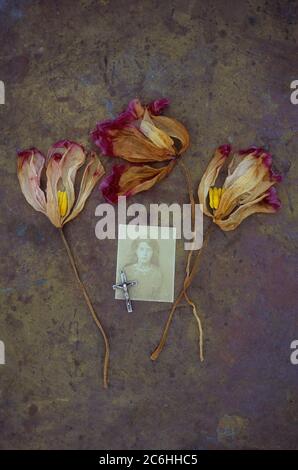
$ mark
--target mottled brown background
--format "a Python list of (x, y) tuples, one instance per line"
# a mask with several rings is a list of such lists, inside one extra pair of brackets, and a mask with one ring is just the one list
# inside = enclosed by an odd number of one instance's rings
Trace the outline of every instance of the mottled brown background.
[[(6, 84), (6, 105), (0, 106), (1, 124), (0, 160), (1, 164), (1, 291), (0, 339), (6, 343), (6, 366), (0, 366), (0, 448), (141, 449), (298, 448), (298, 367), (290, 364), (290, 341), (298, 339), (297, 306), (297, 106), (290, 104), (290, 82), (298, 77), (298, 1), (149, 1), (93, 0), (71, 1), (0, 1), (0, 78)], [(98, 119), (115, 116), (135, 95), (146, 101), (162, 96), (170, 97), (172, 104), (168, 112), (182, 121), (190, 131), (192, 145), (184, 157), (196, 186), (215, 147), (228, 141), (238, 147), (254, 144), (266, 146), (275, 155), (276, 167), (286, 176), (279, 193), (284, 207), (277, 216), (259, 215), (246, 220), (236, 232), (225, 233), (215, 229), (191, 292), (202, 311), (206, 341), (206, 361), (199, 364), (196, 326), (188, 307), (182, 305), (177, 313), (165, 351), (155, 364), (148, 357), (157, 342), (168, 311), (168, 304), (138, 303), (133, 315), (126, 314), (122, 303), (115, 301), (111, 286), (114, 280), (116, 256), (114, 241), (99, 242), (94, 236), (95, 208), (102, 200), (98, 190), (94, 191), (83, 214), (66, 228), (66, 232), (76, 254), (80, 271), (110, 336), (111, 350), (110, 389), (102, 390), (101, 371), (102, 343), (75, 283), (58, 234), (45, 217), (33, 211), (23, 198), (16, 179), (15, 160), (16, 149), (34, 145), (45, 151), (52, 142), (62, 138), (77, 139), (88, 145), (88, 133)], [(133, 199), (139, 202), (187, 202), (188, 198), (179, 167), (154, 190)], [(180, 243), (177, 249), (176, 290), (181, 285), (185, 254)], [(112, 162), (105, 160), (108, 169)]]

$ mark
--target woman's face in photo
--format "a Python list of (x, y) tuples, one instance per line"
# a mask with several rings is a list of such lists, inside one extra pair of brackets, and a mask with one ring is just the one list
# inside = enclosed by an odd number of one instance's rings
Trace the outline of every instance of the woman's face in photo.
[(153, 253), (153, 251), (150, 245), (146, 242), (140, 242), (138, 245), (136, 252), (138, 260), (138, 263), (142, 264), (146, 264), (150, 263)]

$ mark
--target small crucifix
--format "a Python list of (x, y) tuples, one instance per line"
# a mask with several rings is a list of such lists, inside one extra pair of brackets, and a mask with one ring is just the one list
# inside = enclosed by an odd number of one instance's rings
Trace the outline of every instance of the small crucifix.
[(116, 290), (116, 289), (120, 289), (123, 291), (126, 302), (127, 312), (132, 312), (133, 310), (131, 300), (130, 300), (128, 288), (132, 286), (133, 286), (137, 285), (137, 281), (128, 281), (125, 273), (123, 269), (121, 269), (120, 272), (120, 276), (121, 282), (118, 284), (113, 285), (113, 289)]

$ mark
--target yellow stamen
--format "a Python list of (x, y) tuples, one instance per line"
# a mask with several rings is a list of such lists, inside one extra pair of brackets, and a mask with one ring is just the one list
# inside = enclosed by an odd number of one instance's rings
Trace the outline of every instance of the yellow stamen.
[(209, 204), (211, 209), (213, 209), (214, 208), (213, 203), (213, 188), (210, 187), (209, 190)]
[(217, 209), (219, 204), (219, 199), (218, 188), (214, 187), (213, 190), (213, 203), (214, 209)]
[(64, 217), (67, 211), (68, 206), (68, 202), (67, 195), (66, 191), (58, 191), (58, 204), (61, 217)]
[(210, 208), (216, 210), (219, 206), (219, 202), (220, 204), (221, 197), (224, 191), (224, 189), (222, 188), (212, 187), (214, 188), (209, 188), (209, 202)]

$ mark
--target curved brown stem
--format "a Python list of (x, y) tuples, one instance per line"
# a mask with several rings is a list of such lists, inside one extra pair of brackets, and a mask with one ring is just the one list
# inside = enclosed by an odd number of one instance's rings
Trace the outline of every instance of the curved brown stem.
[[(203, 351), (203, 331), (201, 321), (195, 304), (189, 297), (187, 293), (187, 284), (190, 274), (190, 267), (193, 254), (194, 250), (191, 250), (188, 255), (187, 259), (186, 270), (186, 275), (184, 280), (183, 289), (183, 294), (187, 302), (192, 308), (192, 312), (196, 320), (198, 325), (199, 335), (199, 347), (200, 359), (202, 362), (204, 358)], [(191, 204), (191, 227), (194, 232), (195, 229), (195, 201), (193, 192), (193, 188), (191, 175), (188, 168), (183, 161), (179, 160), (177, 161), (182, 168), (186, 179), (190, 202)], [(174, 313), (182, 297), (180, 294), (172, 309), (170, 313), (166, 327), (166, 331), (168, 330)], [(157, 358), (161, 351), (162, 350), (158, 350), (157, 357), (153, 352), (153, 358)], [(164, 337), (163, 345), (166, 338)]]
[(189, 197), (191, 205), (191, 211), (192, 225), (193, 227), (195, 216), (195, 201), (193, 192), (191, 176), (189, 170), (182, 160), (181, 161), (179, 158), (178, 163), (182, 168), (184, 172), (186, 179), (188, 189)]
[(192, 308), (192, 311), (195, 318), (197, 322), (199, 333), (199, 352), (200, 360), (202, 363), (204, 359), (203, 346), (203, 332), (202, 323), (199, 315), (197, 311), (197, 308), (195, 304), (189, 297), (185, 289), (184, 290), (184, 296), (186, 299), (188, 303)]
[[(175, 312), (177, 307), (184, 296), (189, 299), (189, 302), (193, 309), (194, 315), (198, 323), (200, 334), (200, 358), (202, 359), (203, 355), (203, 351), (202, 342), (203, 336), (201, 330), (201, 324), (200, 320), (196, 314), (197, 313), (194, 309), (194, 304), (189, 298), (186, 292), (192, 281), (198, 269), (201, 256), (203, 249), (207, 246), (212, 228), (214, 224), (212, 221), (207, 229), (202, 247), (197, 252), (194, 261), (193, 266), (189, 274), (187, 274), (184, 280), (184, 284), (169, 314), (168, 318), (164, 327), (160, 341), (158, 345), (152, 353), (150, 358), (155, 361), (159, 356), (162, 351), (167, 339), (168, 334), (171, 323)], [(189, 267), (191, 252), (190, 252), (187, 263), (187, 267)]]
[[(193, 250), (191, 250), (187, 258), (186, 271), (186, 276), (184, 282), (184, 296), (188, 304), (192, 307), (192, 311), (195, 318), (198, 324), (199, 334), (199, 345), (200, 359), (202, 362), (204, 358), (203, 353), (203, 331), (201, 321), (199, 316), (197, 310), (195, 303), (190, 299), (186, 291), (187, 287), (186, 286), (186, 282), (189, 277), (190, 273), (190, 267), (193, 254)], [(191, 222), (192, 230), (195, 231), (195, 201), (193, 192), (193, 188), (191, 175), (187, 166), (182, 162), (184, 161), (179, 161), (180, 165), (183, 169), (186, 179), (191, 207)]]
[(104, 387), (107, 388), (108, 386), (108, 377), (109, 357), (110, 353), (109, 342), (106, 334), (100, 321), (97, 316), (86, 289), (83, 283), (80, 278), (76, 264), (72, 253), (62, 228), (59, 229), (60, 234), (68, 255), (69, 260), (74, 272), (76, 279), (83, 294), (88, 307), (93, 319), (101, 333), (103, 337), (105, 345), (105, 354), (103, 372), (103, 379)]

